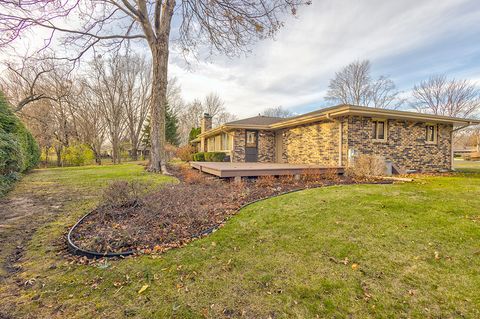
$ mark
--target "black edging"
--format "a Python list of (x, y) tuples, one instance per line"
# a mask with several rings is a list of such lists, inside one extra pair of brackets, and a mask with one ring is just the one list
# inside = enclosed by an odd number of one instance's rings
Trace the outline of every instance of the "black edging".
[[(90, 215), (94, 211), (91, 211), (78, 220), (71, 228), (68, 233), (67, 238), (67, 243), (69, 251), (73, 254), (79, 256), (84, 256), (90, 259), (102, 258), (125, 257), (133, 255), (138, 251), (131, 250), (123, 252), (113, 253), (101, 253), (89, 250), (82, 249), (75, 244), (72, 239), (72, 234), (75, 228), (82, 223), (84, 219)], [(305, 190), (325, 187), (343, 185), (341, 184), (335, 184), (331, 185), (321, 185), (312, 187), (295, 189), (259, 199), (254, 200), (243, 205), (238, 208), (235, 214), (231, 215), (230, 217), (234, 215), (244, 208), (255, 203), (268, 199), (288, 194)], [(215, 226), (202, 231), (198, 234), (191, 237), (191, 239), (195, 239), (210, 234), (221, 227)], [(218, 225), (221, 226), (222, 224)]]

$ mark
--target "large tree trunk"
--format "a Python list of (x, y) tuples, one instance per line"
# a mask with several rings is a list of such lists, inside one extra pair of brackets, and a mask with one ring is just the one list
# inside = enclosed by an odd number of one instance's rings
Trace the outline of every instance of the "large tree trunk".
[(152, 53), (152, 84), (151, 119), (151, 141), (150, 164), (149, 170), (155, 172), (161, 172), (164, 174), (169, 174), (166, 167), (165, 142), (166, 144), (165, 127), (166, 116), (168, 73), (169, 43), (170, 25), (173, 14), (173, 9), (175, 5), (175, 1), (166, 0), (162, 7), (162, 17), (157, 36), (150, 45)]

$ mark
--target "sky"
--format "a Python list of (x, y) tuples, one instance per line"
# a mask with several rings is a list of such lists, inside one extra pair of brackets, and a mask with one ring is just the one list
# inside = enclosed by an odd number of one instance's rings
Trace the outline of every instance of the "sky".
[[(373, 78), (384, 74), (391, 78), (407, 98), (413, 85), (433, 75), (444, 74), (451, 78), (468, 79), (480, 84), (480, 0), (313, 0), (313, 4), (300, 9), (296, 17), (291, 16), (286, 18), (284, 27), (273, 40), (262, 40), (253, 45), (249, 54), (238, 58), (228, 58), (219, 54), (207, 60), (193, 61), (190, 67), (186, 70), (184, 61), (176, 52), (171, 52), (169, 70), (170, 77), (176, 77), (181, 85), (183, 98), (188, 102), (196, 98), (202, 98), (211, 92), (216, 92), (225, 102), (226, 109), (240, 118), (255, 115), (270, 107), (283, 106), (297, 115), (330, 105), (324, 101), (330, 79), (343, 67), (354, 61), (367, 59), (371, 61)], [(43, 42), (41, 34), (37, 30), (24, 39), (22, 46), (29, 47)]]
[(248, 56), (234, 59), (218, 56), (207, 62), (195, 62), (189, 71), (182, 67), (182, 62), (173, 55), (170, 64), (170, 74), (177, 77), (182, 87), (183, 96), (187, 101), (204, 96), (211, 91), (218, 93), (224, 99), (227, 110), (241, 117), (256, 115), (268, 107), (281, 106), (300, 114), (328, 105), (324, 100), (329, 81), (342, 67), (356, 60), (370, 59), (372, 66), (372, 76), (389, 75), (406, 97), (414, 84), (434, 74), (445, 74), (450, 77), (469, 79), (480, 82), (480, 0), (406, 0), (396, 1), (374, 0), (314, 0), (312, 5), (302, 8), (297, 17), (287, 18), (285, 26), (277, 35), (275, 40), (266, 40), (256, 43)]

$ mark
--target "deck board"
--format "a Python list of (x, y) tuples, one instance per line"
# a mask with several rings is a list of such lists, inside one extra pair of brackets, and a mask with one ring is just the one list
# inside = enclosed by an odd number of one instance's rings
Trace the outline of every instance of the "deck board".
[(220, 162), (191, 162), (190, 165), (194, 168), (206, 173), (221, 177), (252, 177), (261, 176), (284, 175), (295, 175), (302, 174), (309, 171), (313, 171), (335, 169), (340, 173), (343, 173), (343, 168), (335, 166), (329, 167), (325, 166), (301, 164), (262, 163), (242, 163)]

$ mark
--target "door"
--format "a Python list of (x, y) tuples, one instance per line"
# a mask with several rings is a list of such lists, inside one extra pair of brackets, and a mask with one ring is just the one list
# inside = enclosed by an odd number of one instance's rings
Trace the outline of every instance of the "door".
[(248, 162), (257, 162), (258, 158), (258, 131), (253, 131), (247, 130), (246, 132), (245, 157), (245, 161)]

